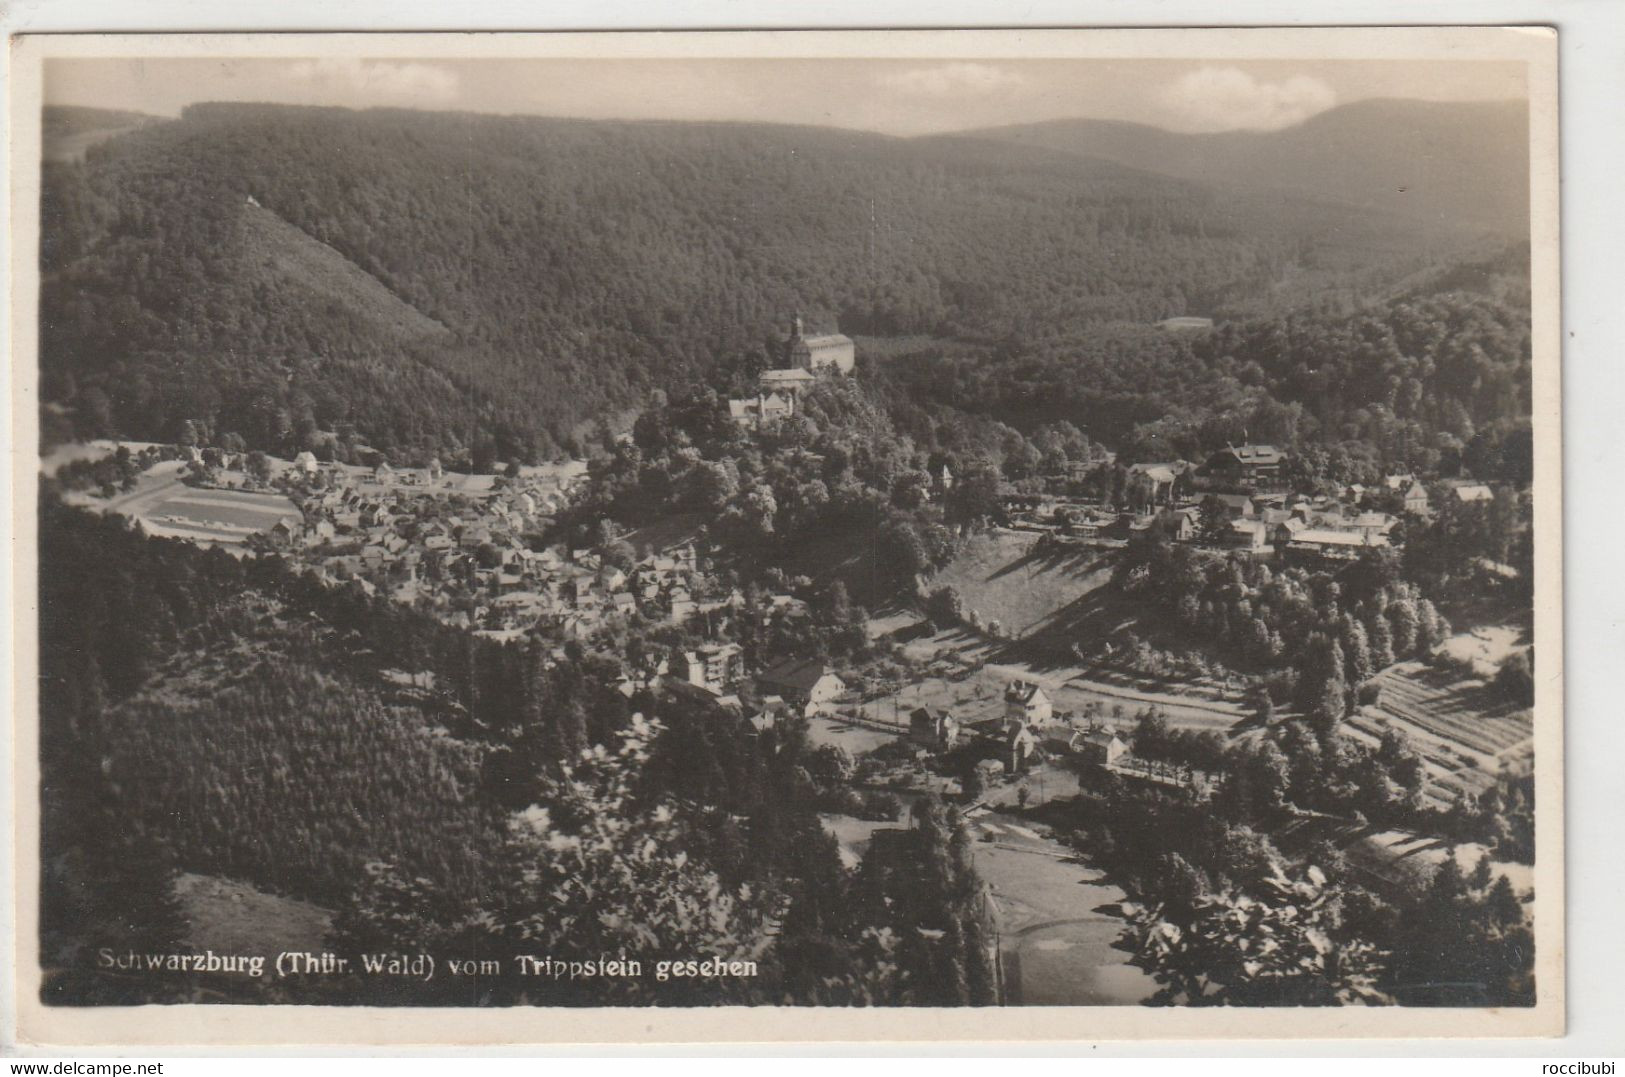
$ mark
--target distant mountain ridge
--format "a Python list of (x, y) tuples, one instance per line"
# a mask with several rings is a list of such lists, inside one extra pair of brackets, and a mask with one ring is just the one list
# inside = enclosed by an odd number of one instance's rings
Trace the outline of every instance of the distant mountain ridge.
[(957, 132), (954, 136), (1062, 151), (1173, 177), (1319, 196), (1365, 208), (1519, 236), (1527, 233), (1529, 191), (1528, 116), (1524, 102), (1433, 102), (1393, 99), (1372, 99), (1335, 107), (1285, 130), (1185, 134), (1140, 124), (1094, 119), (1062, 120)]
[(162, 122), (163, 118), (146, 113), (79, 106), (48, 105), (42, 109), (42, 158), (51, 161), (69, 161), (81, 158), (89, 146), (118, 134)]

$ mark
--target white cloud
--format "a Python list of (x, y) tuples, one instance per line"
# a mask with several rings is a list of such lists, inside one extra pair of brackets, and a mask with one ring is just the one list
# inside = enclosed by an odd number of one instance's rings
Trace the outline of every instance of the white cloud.
[(880, 81), (885, 85), (907, 93), (937, 98), (986, 94), (1019, 85), (1024, 81), (1022, 76), (1003, 68), (987, 64), (971, 62), (952, 62), (930, 67), (916, 68), (884, 76)]
[(1206, 67), (1187, 73), (1158, 94), (1160, 103), (1191, 129), (1211, 131), (1238, 129), (1273, 130), (1293, 125), (1336, 105), (1336, 93), (1329, 84), (1315, 77), (1298, 75), (1276, 82), (1263, 82), (1237, 67)]
[(294, 80), (306, 83), (323, 91), (354, 95), (368, 102), (413, 105), (448, 103), (456, 98), (460, 87), (460, 79), (455, 72), (432, 64), (351, 59), (317, 59), (293, 63), (289, 73)]

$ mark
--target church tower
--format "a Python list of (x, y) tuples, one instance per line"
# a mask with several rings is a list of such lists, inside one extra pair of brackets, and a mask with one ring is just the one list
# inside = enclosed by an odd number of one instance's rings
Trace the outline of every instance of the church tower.
[(806, 369), (810, 360), (810, 352), (804, 345), (804, 324), (802, 314), (797, 310), (790, 323), (789, 332), (783, 344), (782, 367), (786, 369)]
[(849, 375), (855, 367), (855, 347), (851, 339), (838, 333), (816, 333), (810, 336), (806, 335), (803, 318), (799, 310), (791, 320), (789, 336), (783, 343), (783, 368), (810, 372), (828, 368)]

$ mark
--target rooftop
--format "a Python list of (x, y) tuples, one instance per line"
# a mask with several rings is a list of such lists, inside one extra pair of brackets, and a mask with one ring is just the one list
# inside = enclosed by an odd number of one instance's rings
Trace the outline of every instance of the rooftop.
[(759, 679), (764, 683), (805, 691), (811, 688), (825, 676), (833, 673), (832, 668), (824, 662), (814, 659), (796, 659), (792, 658), (779, 663), (761, 674)]
[(1281, 462), (1283, 454), (1277, 447), (1265, 444), (1250, 444), (1239, 446), (1228, 446), (1220, 453), (1230, 455), (1242, 463), (1255, 464), (1272, 464)]

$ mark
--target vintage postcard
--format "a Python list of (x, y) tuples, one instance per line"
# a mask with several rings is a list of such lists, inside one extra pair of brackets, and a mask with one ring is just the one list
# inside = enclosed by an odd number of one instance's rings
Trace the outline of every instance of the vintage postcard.
[(16, 551), (14, 762), (19, 1037), (30, 1044), (452, 1044), (1556, 1035), (1563, 1030), (1562, 688), (1555, 34), (1547, 28), (424, 35), (24, 36), (13, 40), (11, 212)]

